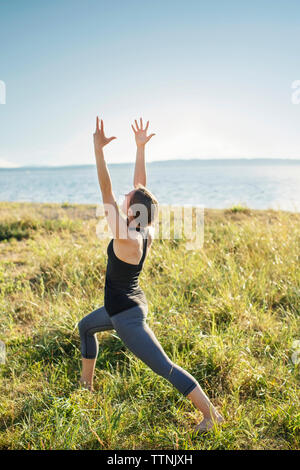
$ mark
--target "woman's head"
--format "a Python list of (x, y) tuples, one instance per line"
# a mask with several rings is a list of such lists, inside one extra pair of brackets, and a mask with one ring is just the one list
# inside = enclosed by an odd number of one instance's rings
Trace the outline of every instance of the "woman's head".
[(154, 195), (144, 186), (142, 184), (138, 184), (132, 191), (125, 195), (125, 199), (123, 205), (123, 211), (127, 214), (129, 222), (137, 218), (137, 225), (143, 227), (150, 225), (154, 221), (157, 214), (158, 202)]

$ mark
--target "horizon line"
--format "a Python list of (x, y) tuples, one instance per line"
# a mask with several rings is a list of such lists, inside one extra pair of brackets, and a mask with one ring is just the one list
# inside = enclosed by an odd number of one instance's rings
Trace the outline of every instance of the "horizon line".
[[(268, 157), (242, 157), (238, 158), (234, 157), (230, 158), (222, 158), (219, 157), (215, 158), (179, 158), (171, 159), (157, 160), (147, 161), (147, 164), (163, 163), (168, 162), (196, 161), (210, 162), (213, 161), (251, 161), (255, 160), (264, 161), (300, 161), (300, 157), (288, 157), (284, 158)], [(81, 167), (96, 166), (96, 163), (80, 164), (72, 164), (62, 165), (52, 164), (41, 165), (35, 164), (12, 166), (13, 167), (5, 166), (0, 166), (0, 170), (9, 170), (31, 168), (60, 168), (77, 167)], [(134, 164), (136, 161), (128, 161), (124, 162), (105, 162), (109, 165), (113, 165)]]

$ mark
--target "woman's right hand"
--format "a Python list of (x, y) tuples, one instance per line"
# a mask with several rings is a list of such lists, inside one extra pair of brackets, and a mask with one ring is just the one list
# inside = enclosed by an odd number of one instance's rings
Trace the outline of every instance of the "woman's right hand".
[(143, 129), (143, 125), (142, 118), (140, 118), (140, 128), (138, 125), (136, 120), (135, 119), (136, 129), (131, 125), (135, 135), (135, 139), (137, 147), (144, 146), (151, 138), (151, 137), (155, 135), (154, 133), (153, 133), (148, 136), (145, 134), (147, 134), (147, 130), (149, 125), (149, 121), (148, 120), (145, 129)]
[(95, 153), (96, 153), (102, 150), (105, 145), (106, 145), (114, 139), (116, 139), (115, 135), (114, 137), (107, 138), (104, 133), (104, 127), (102, 118), (101, 120), (101, 128), (99, 128), (99, 119), (97, 115), (96, 120), (96, 130), (94, 134), (93, 135), (94, 139), (94, 143)]

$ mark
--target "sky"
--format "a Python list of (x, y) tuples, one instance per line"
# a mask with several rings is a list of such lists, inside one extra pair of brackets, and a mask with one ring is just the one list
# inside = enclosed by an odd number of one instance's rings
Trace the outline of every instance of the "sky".
[(300, 2), (296, 0), (254, 0), (250, 1), (218, 0), (153, 0), (149, 1), (123, 0), (0, 0), (0, 100), (6, 104), (0, 104), (0, 166), (94, 164), (93, 139), (96, 115), (103, 119), (105, 135), (118, 137), (103, 149), (107, 163), (134, 162), (136, 149), (132, 124), (141, 117), (149, 123), (149, 133), (156, 133), (145, 147), (147, 161), (187, 158), (300, 158)]

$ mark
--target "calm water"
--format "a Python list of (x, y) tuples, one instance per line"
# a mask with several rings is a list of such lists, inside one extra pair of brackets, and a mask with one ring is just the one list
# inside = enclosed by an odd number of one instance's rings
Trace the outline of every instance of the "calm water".
[[(147, 186), (156, 196), (161, 204), (191, 205), (198, 204), (213, 208), (224, 208), (239, 203), (252, 208), (260, 209), (273, 208), (300, 212), (300, 160), (171, 160), (163, 162), (153, 162), (147, 164)], [(100, 203), (101, 197), (95, 165), (42, 168), (31, 167), (14, 169), (0, 169), (0, 201), (68, 202), (85, 203)], [(132, 188), (134, 164), (129, 162), (124, 164), (108, 164), (116, 199), (120, 204), (120, 196)]]

